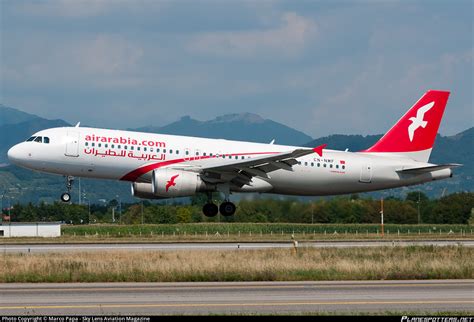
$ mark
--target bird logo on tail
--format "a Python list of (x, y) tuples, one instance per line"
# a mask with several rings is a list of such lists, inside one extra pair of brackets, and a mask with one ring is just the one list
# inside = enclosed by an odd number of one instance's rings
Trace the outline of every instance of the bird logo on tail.
[(413, 140), (414, 136), (414, 132), (420, 127), (424, 128), (428, 125), (428, 121), (424, 121), (424, 114), (431, 109), (434, 105), (434, 101), (432, 102), (427, 104), (419, 108), (417, 111), (416, 117), (411, 117), (408, 119), (412, 122), (408, 127), (408, 133), (410, 141), (411, 143)]

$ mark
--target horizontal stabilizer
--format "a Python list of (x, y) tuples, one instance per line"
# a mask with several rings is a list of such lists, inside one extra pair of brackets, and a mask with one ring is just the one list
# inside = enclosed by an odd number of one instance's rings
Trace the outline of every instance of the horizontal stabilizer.
[(411, 173), (415, 174), (420, 173), (426, 173), (430, 172), (449, 168), (449, 169), (457, 167), (462, 166), (462, 164), (450, 163), (451, 164), (432, 165), (423, 167), (409, 168), (405, 169), (397, 170), (397, 172), (402, 173)]

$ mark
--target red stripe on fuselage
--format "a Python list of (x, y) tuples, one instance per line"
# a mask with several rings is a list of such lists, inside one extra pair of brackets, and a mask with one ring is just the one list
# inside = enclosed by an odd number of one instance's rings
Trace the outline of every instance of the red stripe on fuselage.
[[(151, 164), (145, 166), (134, 170), (128, 173), (119, 180), (123, 181), (130, 181), (134, 182), (141, 176), (153, 170), (170, 165), (185, 162), (189, 162), (206, 159), (213, 158), (218, 158), (223, 156), (221, 155), (216, 155), (212, 156), (200, 156), (190, 157), (185, 159), (183, 158), (170, 160)], [(281, 152), (255, 152), (253, 153), (229, 154), (224, 154), (225, 157), (232, 156), (252, 155), (269, 154), (275, 154)]]

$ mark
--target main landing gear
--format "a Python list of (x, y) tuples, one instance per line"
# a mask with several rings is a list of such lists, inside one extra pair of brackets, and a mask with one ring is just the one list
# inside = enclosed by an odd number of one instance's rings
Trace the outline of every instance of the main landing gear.
[(67, 176), (66, 179), (66, 184), (67, 192), (63, 193), (61, 196), (61, 200), (66, 203), (69, 202), (70, 202), (71, 198), (70, 192), (71, 192), (73, 181), (74, 183), (74, 177), (72, 176)]
[(212, 217), (216, 216), (219, 212), (224, 216), (230, 216), (234, 214), (236, 210), (236, 205), (231, 202), (227, 200), (222, 203), (219, 207), (215, 204), (212, 201), (212, 193), (208, 193), (208, 201), (203, 207), (203, 211), (204, 215), (208, 217)]

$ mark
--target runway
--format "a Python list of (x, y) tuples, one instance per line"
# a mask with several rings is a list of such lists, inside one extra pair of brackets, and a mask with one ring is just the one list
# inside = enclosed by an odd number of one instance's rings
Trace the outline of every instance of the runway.
[(253, 314), (327, 313), (396, 312), (474, 312), (474, 280), (416, 280), (412, 281), (342, 281), (320, 282), (280, 282), (184, 283), (103, 283), (81, 284), (0, 284), (0, 315), (111, 315), (214, 314)]
[[(116, 244), (102, 243), (78, 244), (6, 244), (0, 245), (0, 252), (14, 253), (19, 252), (25, 253), (64, 252), (125, 250), (129, 251), (138, 250), (154, 250), (158, 251), (173, 250), (226, 250), (249, 249), (284, 248), (290, 248), (294, 246), (291, 242), (281, 243), (269, 242), (240, 243), (234, 242), (223, 243), (209, 242), (197, 242), (193, 243), (120, 243)], [(444, 241), (432, 240), (426, 240), (424, 241), (328, 241), (306, 242), (300, 242), (298, 247), (312, 247), (319, 248), (328, 247), (337, 248), (360, 247), (408, 246), (425, 246), (432, 245), (441, 247), (444, 246), (457, 246), (474, 247), (474, 240), (448, 240)]]

